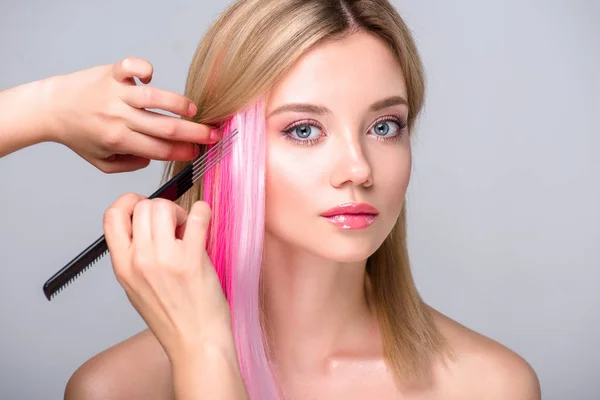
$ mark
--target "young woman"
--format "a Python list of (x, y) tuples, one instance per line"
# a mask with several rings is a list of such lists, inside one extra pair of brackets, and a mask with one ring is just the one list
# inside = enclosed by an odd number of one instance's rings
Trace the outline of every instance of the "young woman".
[[(472, 331), (427, 306), (417, 292), (410, 271), (405, 232), (405, 196), (411, 173), (411, 136), (424, 100), (424, 76), (417, 49), (403, 20), (387, 0), (239, 0), (217, 19), (200, 44), (190, 68), (185, 95), (198, 107), (194, 122), (218, 125), (225, 136), (237, 128), (234, 151), (178, 204), (146, 199), (132, 193), (121, 197), (106, 211), (104, 227), (116, 276), (133, 305), (151, 328), (95, 356), (76, 371), (66, 387), (67, 399), (169, 399), (229, 398), (276, 399), (540, 399), (537, 375), (521, 357), (499, 344)], [(186, 161), (169, 164), (168, 177), (187, 166)]]

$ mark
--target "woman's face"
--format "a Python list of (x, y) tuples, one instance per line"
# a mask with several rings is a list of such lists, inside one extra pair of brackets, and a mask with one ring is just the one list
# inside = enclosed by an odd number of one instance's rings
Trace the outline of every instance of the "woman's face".
[[(269, 93), (266, 106), (267, 153), (266, 178), (266, 242), (275, 241), (326, 259), (344, 262), (364, 260), (376, 251), (390, 232), (400, 214), (410, 176), (411, 164), (411, 150), (406, 123), (408, 113), (406, 88), (401, 68), (394, 56), (377, 37), (361, 32), (337, 41), (326, 41), (306, 52)], [(352, 207), (364, 203), (376, 209)], [(350, 204), (348, 208), (330, 209)], [(329, 209), (331, 216), (323, 216)]]

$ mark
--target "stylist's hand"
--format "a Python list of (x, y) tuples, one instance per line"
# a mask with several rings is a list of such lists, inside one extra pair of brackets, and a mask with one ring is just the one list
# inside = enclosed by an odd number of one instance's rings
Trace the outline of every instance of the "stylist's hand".
[[(52, 128), (54, 141), (64, 144), (103, 172), (110, 173), (132, 171), (146, 167), (151, 160), (189, 160), (195, 157), (198, 144), (215, 142), (218, 138), (209, 138), (211, 127), (180, 118), (194, 116), (197, 111), (196, 106), (184, 96), (151, 86), (136, 85), (134, 76), (146, 85), (151, 81), (154, 69), (148, 61), (131, 56), (111, 65), (105, 65), (51, 78), (51, 111), (56, 117)], [(178, 116), (163, 115), (146, 109), (167, 111)]]
[(225, 298), (217, 276), (205, 249), (206, 231), (211, 213), (209, 206), (203, 202), (195, 202), (188, 216), (183, 208), (170, 201), (162, 199), (149, 200), (136, 194), (126, 194), (117, 199), (104, 214), (104, 231), (116, 277), (125, 290), (130, 301), (162, 345), (172, 362), (192, 354), (207, 344), (216, 345), (235, 354), (229, 306)]

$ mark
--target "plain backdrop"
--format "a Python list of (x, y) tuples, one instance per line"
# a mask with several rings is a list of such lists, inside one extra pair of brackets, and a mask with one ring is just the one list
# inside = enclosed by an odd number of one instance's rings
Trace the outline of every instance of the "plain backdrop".
[[(600, 2), (595, 0), (537, 0), (455, 1), (398, 0), (394, 2), (416, 36), (428, 77), (427, 102), (414, 142), (414, 170), (409, 193), (409, 240), (415, 278), (425, 301), (445, 314), (515, 350), (530, 362), (540, 377), (544, 400), (600, 400), (598, 362), (600, 358), (600, 180), (598, 109), (600, 105)], [(0, 159), (0, 399), (62, 399), (64, 386), (74, 370), (93, 355), (146, 327), (115, 280), (108, 257), (102, 260), (49, 303), (42, 294), (42, 283), (101, 234), (102, 213), (120, 195), (131, 190), (148, 196), (159, 186), (163, 165), (154, 162), (146, 170), (120, 175), (104, 175), (62, 145), (45, 143), (24, 150)], [(32, 1), (2, 2), (0, 10), (0, 89), (101, 64), (113, 63), (129, 54), (149, 59), (155, 67), (154, 86), (182, 93), (191, 56), (209, 24), (228, 4), (224, 1), (141, 1), (137, 0), (81, 1)]]

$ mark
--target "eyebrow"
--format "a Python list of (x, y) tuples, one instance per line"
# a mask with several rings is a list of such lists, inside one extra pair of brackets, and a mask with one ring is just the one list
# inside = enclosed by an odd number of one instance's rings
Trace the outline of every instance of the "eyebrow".
[[(311, 113), (319, 115), (331, 114), (331, 110), (324, 106), (307, 103), (288, 103), (277, 108), (269, 114), (267, 118), (281, 113), (290, 111), (294, 112)], [(369, 108), (368, 112), (375, 112), (385, 108), (397, 105), (404, 105), (408, 107), (408, 103), (402, 96), (391, 96), (378, 101), (372, 104)]]

